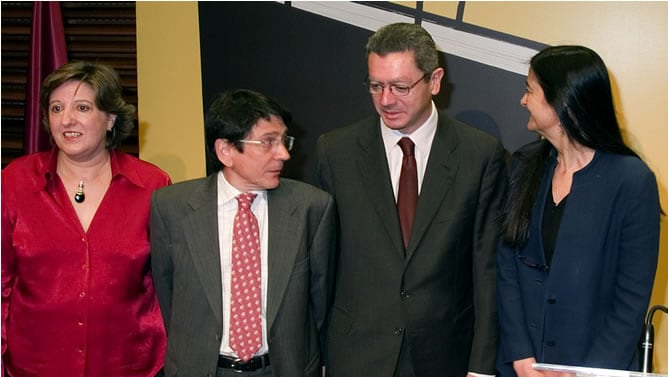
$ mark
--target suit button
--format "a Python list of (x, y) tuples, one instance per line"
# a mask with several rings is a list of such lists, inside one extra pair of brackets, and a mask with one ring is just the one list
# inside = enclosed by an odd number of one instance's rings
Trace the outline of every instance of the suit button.
[(393, 332), (395, 336), (396, 335), (401, 335), (403, 333), (404, 329), (402, 328), (395, 328)]
[(403, 292), (400, 292), (400, 295), (402, 300), (406, 300), (410, 298), (411, 297), (409, 293), (405, 291), (401, 291)]
[(556, 303), (556, 299), (552, 298), (551, 298), (547, 300), (547, 303), (550, 304), (554, 304)]
[(547, 341), (546, 344), (548, 347), (554, 347), (556, 344), (556, 342), (552, 340), (549, 341)]

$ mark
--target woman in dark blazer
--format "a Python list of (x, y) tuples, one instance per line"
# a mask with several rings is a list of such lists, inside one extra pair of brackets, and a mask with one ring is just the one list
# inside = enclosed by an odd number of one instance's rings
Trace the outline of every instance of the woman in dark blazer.
[(594, 51), (580, 46), (557, 46), (545, 49), (532, 58), (526, 88), (520, 103), (529, 111), (528, 129), (539, 133), (543, 138), (515, 152), (513, 157), (510, 185), (504, 216), (504, 239), (498, 253), (498, 294), (501, 343), (497, 365), (499, 376), (540, 376), (544, 374), (531, 368), (535, 362), (615, 369), (638, 370), (636, 353), (644, 317), (649, 303), (657, 264), (661, 213), (655, 176), (634, 152), (624, 144), (614, 110), (609, 77), (604, 63)]

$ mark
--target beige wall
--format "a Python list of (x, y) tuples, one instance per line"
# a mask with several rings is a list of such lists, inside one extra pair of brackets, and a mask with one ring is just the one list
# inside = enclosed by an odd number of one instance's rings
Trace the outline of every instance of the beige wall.
[[(664, 103), (668, 89), (668, 75), (663, 71), (668, 53), (668, 2), (466, 2), (465, 22), (493, 29), (548, 44), (583, 44), (596, 50), (606, 62), (612, 75), (618, 112), (629, 143), (639, 152), (657, 175), (663, 206), (668, 212), (668, 155), (661, 146), (668, 138), (668, 132), (664, 126), (668, 115), (668, 106)], [(139, 85), (139, 115), (141, 126), (140, 145), (141, 157), (160, 165), (171, 174), (174, 181), (203, 176), (205, 171), (203, 147), (197, 2), (137, 2), (137, 26)], [(668, 220), (662, 222), (661, 258), (652, 303), (668, 304)], [(654, 321), (656, 329), (655, 371), (668, 374), (668, 319), (658, 312)], [(424, 2), (424, 10), (453, 18), (456, 14), (456, 2)], [(414, 2), (401, 3), (412, 7)], [(518, 97), (522, 93), (507, 93)]]
[(156, 164), (168, 172), (174, 182), (205, 176), (201, 73), (197, 2), (144, 2), (140, 1), (136, 3), (137, 33), (138, 113), (140, 128), (139, 143), (140, 157)]

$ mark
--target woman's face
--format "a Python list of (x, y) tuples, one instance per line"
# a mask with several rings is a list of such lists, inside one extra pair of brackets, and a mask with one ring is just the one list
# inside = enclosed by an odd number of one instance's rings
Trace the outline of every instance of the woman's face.
[(95, 102), (96, 94), (94, 90), (89, 84), (78, 81), (68, 81), (54, 90), (50, 96), (48, 108), (48, 118), (50, 130), (53, 138), (60, 151), (72, 159), (82, 161), (88, 160), (106, 152), (106, 132), (111, 130), (116, 116), (102, 111), (97, 108)]
[(527, 109), (529, 113), (529, 118), (527, 128), (531, 131), (535, 131), (544, 136), (548, 132), (556, 127), (560, 128), (560, 121), (554, 109), (546, 101), (543, 90), (539, 84), (534, 74), (533, 70), (529, 70), (526, 86), (526, 90), (520, 101), (521, 105)]

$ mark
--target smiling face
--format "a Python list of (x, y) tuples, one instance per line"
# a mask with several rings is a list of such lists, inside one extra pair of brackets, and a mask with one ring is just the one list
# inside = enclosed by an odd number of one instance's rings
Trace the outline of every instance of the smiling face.
[(83, 161), (90, 160), (106, 152), (106, 132), (112, 129), (116, 116), (105, 112), (98, 109), (95, 102), (96, 94), (90, 85), (77, 81), (67, 81), (53, 91), (50, 97), (48, 107), (48, 114), (49, 128), (52, 136), (61, 153), (63, 153), (73, 160)]
[(547, 102), (542, 88), (539, 84), (533, 71), (534, 70), (530, 70), (527, 79), (526, 86), (526, 90), (520, 101), (521, 105), (527, 109), (529, 113), (529, 118), (527, 126), (528, 130), (537, 132), (542, 135), (545, 136), (555, 129), (560, 129), (560, 122), (555, 110)]
[[(223, 139), (216, 139), (215, 146), (217, 156), (224, 166), (223, 173), (230, 184), (242, 192), (254, 190), (267, 190), (276, 188), (280, 182), (280, 175), (284, 162), (290, 159), (290, 155), (284, 144), (280, 143), (270, 146), (265, 146), (260, 144), (242, 143), (243, 151), (239, 151), (236, 146)], [(269, 120), (261, 118), (258, 120), (244, 140), (262, 141), (282, 139), (286, 136), (287, 128), (280, 117), (272, 115)]]
[(380, 93), (371, 95), (375, 108), (387, 127), (400, 131), (405, 134), (410, 134), (420, 127), (430, 116), (432, 109), (431, 104), (432, 96), (439, 93), (441, 79), (444, 73), (442, 68), (435, 69), (429, 77), (428, 81), (419, 80), (424, 74), (415, 63), (413, 51), (387, 53), (382, 56), (375, 53), (368, 54), (368, 77), (369, 81), (390, 85), (410, 86), (418, 80), (417, 84), (411, 89), (407, 96), (395, 96), (387, 87)]

